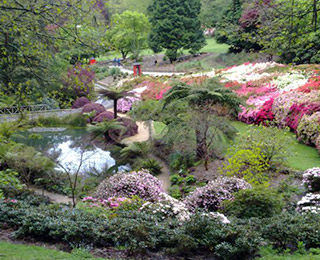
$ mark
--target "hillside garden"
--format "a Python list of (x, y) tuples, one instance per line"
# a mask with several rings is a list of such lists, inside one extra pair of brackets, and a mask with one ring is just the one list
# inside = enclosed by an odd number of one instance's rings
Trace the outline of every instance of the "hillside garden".
[[(317, 32), (319, 28), (318, 1), (299, 1), (295, 4), (280, 0), (248, 1), (195, 0), (119, 1), (57, 1), (35, 0), (30, 2), (6, 1), (0, 4), (0, 211), (0, 259), (256, 259), (320, 259), (320, 67), (318, 60)], [(135, 62), (144, 62), (142, 68), (151, 74), (134, 77), (127, 70)], [(39, 105), (46, 107), (46, 111), (31, 111)], [(215, 36), (203, 35), (204, 27)], [(121, 66), (113, 60), (122, 56)]]

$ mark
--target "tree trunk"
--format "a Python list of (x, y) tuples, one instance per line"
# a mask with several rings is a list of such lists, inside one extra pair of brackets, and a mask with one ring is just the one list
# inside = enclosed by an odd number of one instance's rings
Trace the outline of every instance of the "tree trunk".
[(152, 123), (153, 121), (152, 120), (148, 120), (148, 124), (149, 136), (149, 141), (152, 141)]
[(117, 117), (117, 105), (118, 99), (114, 99), (114, 119), (118, 118)]
[(202, 135), (200, 129), (196, 130), (196, 155), (199, 160), (203, 159), (206, 154), (206, 137)]

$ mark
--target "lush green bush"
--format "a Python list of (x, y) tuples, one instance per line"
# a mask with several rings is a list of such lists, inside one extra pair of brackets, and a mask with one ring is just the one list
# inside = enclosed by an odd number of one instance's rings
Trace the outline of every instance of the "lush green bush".
[(107, 218), (101, 217), (81, 209), (72, 209), (56, 205), (33, 207), (19, 201), (15, 203), (0, 203), (0, 226), (14, 228), (16, 237), (33, 237), (37, 239), (60, 242), (65, 242), (73, 246), (81, 245), (100, 246), (120, 246), (131, 251), (143, 251), (148, 250), (165, 251), (176, 254), (185, 255), (201, 252), (211, 252), (219, 259), (246, 259), (256, 253), (259, 241), (257, 234), (250, 227), (234, 224), (223, 224), (218, 221), (207, 216), (194, 215), (189, 222), (178, 222), (173, 219), (162, 219), (153, 214), (136, 211), (118, 210)]
[(266, 221), (265, 225), (262, 226), (262, 233), (263, 237), (269, 241), (273, 246), (277, 248), (284, 249), (296, 250), (299, 242), (304, 243), (306, 248), (316, 248), (320, 246), (320, 214), (303, 214), (303, 215), (296, 213), (283, 213), (267, 220)]
[(268, 182), (270, 178), (268, 174), (269, 164), (267, 164), (264, 154), (262, 154), (261, 149), (255, 148), (249, 149), (241, 149), (236, 151), (227, 159), (227, 163), (225, 163), (222, 169), (220, 169), (221, 174), (229, 176), (235, 176), (239, 178), (242, 178), (248, 182), (253, 185), (259, 185)]
[(195, 190), (198, 186), (202, 186), (202, 183), (198, 183), (193, 175), (189, 174), (186, 173), (188, 172), (182, 171), (178, 174), (174, 174), (170, 176), (170, 181), (172, 185), (169, 190), (169, 194), (173, 197), (177, 199), (179, 199), (187, 195), (191, 192)]
[(4, 171), (0, 171), (0, 199), (1, 199), (11, 194), (9, 193), (15, 190), (20, 190), (24, 187), (23, 186), (18, 178), (18, 173), (9, 169), (8, 169)]
[(149, 171), (152, 175), (157, 175), (161, 173), (161, 170), (162, 168), (160, 164), (156, 159), (150, 158), (148, 159), (146, 159), (142, 160), (139, 164), (141, 165), (138, 168), (138, 170), (145, 169)]
[(185, 234), (196, 240), (198, 244), (198, 248), (209, 248), (218, 259), (232, 260), (233, 259), (246, 259), (255, 254), (260, 243), (259, 234), (253, 230), (249, 225), (245, 226), (234, 224), (225, 225), (206, 217), (197, 214), (191, 221), (186, 223), (184, 228), (185, 230)]
[(253, 217), (262, 218), (268, 218), (280, 213), (284, 205), (282, 200), (278, 193), (274, 189), (263, 187), (257, 187), (252, 189), (242, 190), (234, 194), (234, 200), (228, 201), (223, 201), (224, 212), (230, 215), (235, 216), (239, 218), (249, 218)]
[(169, 166), (174, 170), (186, 170), (194, 165), (195, 161), (195, 155), (193, 154), (182, 154), (178, 152), (174, 152), (176, 153), (172, 153), (169, 158)]

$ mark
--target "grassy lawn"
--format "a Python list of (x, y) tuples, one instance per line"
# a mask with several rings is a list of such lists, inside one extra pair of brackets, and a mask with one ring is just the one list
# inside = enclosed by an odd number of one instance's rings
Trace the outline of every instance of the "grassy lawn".
[(305, 252), (302, 254), (296, 253), (292, 254), (288, 253), (279, 253), (275, 250), (270, 248), (271, 247), (262, 247), (260, 250), (260, 252), (261, 258), (257, 258), (257, 260), (320, 260), (320, 253), (319, 249), (310, 249), (311, 252), (312, 250), (314, 254), (313, 254), (310, 252)]
[(101, 258), (94, 258), (88, 253), (80, 251), (79, 250), (73, 253), (72, 254), (54, 250), (52, 249), (48, 249), (36, 246), (17, 245), (4, 242), (0, 242), (0, 260), (59, 260), (66, 260), (70, 259), (70, 260), (93, 259), (103, 259)]
[(211, 37), (210, 38), (206, 38), (207, 45), (203, 47), (200, 51), (200, 52), (217, 53), (224, 53), (228, 52), (229, 46), (230, 45), (225, 44), (221, 44), (217, 43), (215, 39)]
[[(293, 141), (293, 145), (291, 149), (292, 156), (287, 159), (287, 166), (294, 169), (299, 170), (304, 170), (315, 167), (319, 167), (320, 163), (320, 156), (318, 152), (315, 148), (299, 143), (296, 139), (294, 133), (289, 133), (289, 134)], [(241, 122), (236, 121), (232, 122), (233, 126), (237, 129), (240, 135), (245, 135), (249, 127), (253, 127)], [(155, 136), (157, 138), (161, 137), (161, 133), (166, 126), (160, 122), (154, 122)]]
[[(292, 156), (287, 159), (287, 166), (288, 166), (294, 169), (300, 170), (304, 170), (315, 167), (319, 167), (320, 163), (320, 157), (318, 151), (314, 148), (300, 143), (296, 140), (295, 135), (294, 133), (290, 133), (290, 137), (292, 138), (293, 142), (293, 146), (291, 147), (292, 155)], [(233, 126), (239, 131), (240, 135), (244, 135), (248, 132), (247, 131), (250, 126), (244, 123), (240, 122), (233, 122)]]
[[(214, 38), (210, 37), (211, 38), (206, 38), (207, 45), (202, 48), (199, 52), (218, 53), (225, 53), (228, 51), (229, 45), (225, 44), (218, 44)], [(121, 56), (121, 54), (117, 52), (113, 51), (111, 53), (110, 51), (107, 55), (98, 57), (97, 60), (98, 61), (112, 60), (115, 58), (120, 58)], [(152, 55), (154, 54), (152, 50), (150, 49), (146, 49), (141, 51), (141, 55), (143, 56), (147, 56)], [(188, 51), (185, 51), (184, 49), (183, 54), (188, 54)], [(159, 54), (164, 54), (164, 51), (163, 51)]]

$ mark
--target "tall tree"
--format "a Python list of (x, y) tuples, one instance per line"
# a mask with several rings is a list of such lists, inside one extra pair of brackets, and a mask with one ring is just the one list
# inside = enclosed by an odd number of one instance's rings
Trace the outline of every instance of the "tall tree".
[(187, 107), (190, 111), (186, 114), (180, 111), (177, 117), (181, 119), (180, 128), (187, 127), (190, 133), (190, 129), (194, 130), (194, 134), (196, 142), (196, 154), (199, 159), (204, 159), (206, 169), (208, 169), (208, 161), (210, 157), (210, 149), (213, 143), (218, 140), (221, 135), (226, 134), (227, 137), (231, 137), (232, 133), (231, 128), (221, 116), (226, 116), (239, 109), (240, 101), (234, 93), (220, 85), (219, 80), (213, 79), (208, 81), (200, 86), (192, 86), (184, 84), (175, 85), (166, 95), (164, 99), (164, 107), (171, 106), (178, 106), (179, 103), (183, 102), (187, 102)]
[(112, 16), (111, 23), (111, 27), (107, 34), (107, 38), (110, 43), (111, 47), (122, 54), (124, 60), (128, 54), (132, 53), (134, 58), (137, 59), (139, 55), (141, 49), (147, 48), (147, 44), (148, 36), (150, 29), (150, 24), (147, 17), (144, 14), (130, 11), (126, 11), (121, 14), (116, 14)]
[(153, 1), (149, 8), (150, 21), (152, 26), (149, 41), (149, 45), (154, 52), (158, 52), (165, 48), (167, 57), (173, 62), (177, 59), (178, 50), (183, 49), (188, 50), (192, 53), (199, 51), (205, 44), (205, 38), (201, 26), (199, 17), (201, 5), (200, 0), (153, 0)]
[(34, 0), (26, 1), (9, 0), (0, 2), (0, 94), (15, 95), (18, 88), (24, 93), (31, 93), (32, 102), (37, 102), (37, 99), (45, 97), (48, 93), (53, 82), (61, 80), (52, 70), (52, 66), (56, 58), (56, 54), (65, 49), (73, 49), (74, 47), (85, 46), (92, 53), (96, 52), (96, 40), (89, 41), (84, 31), (88, 31), (88, 27), (97, 29), (97, 25), (102, 19), (100, 9), (95, 9), (96, 1), (74, 0), (66, 1), (54, 0)]

